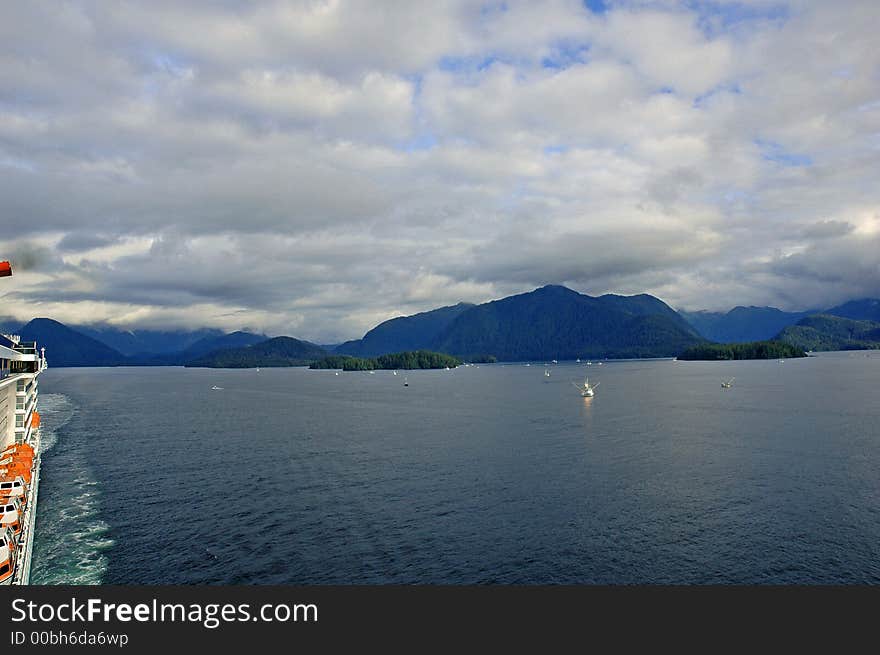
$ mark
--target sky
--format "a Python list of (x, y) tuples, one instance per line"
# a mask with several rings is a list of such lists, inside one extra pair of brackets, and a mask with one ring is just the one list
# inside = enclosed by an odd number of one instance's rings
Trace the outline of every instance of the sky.
[(252, 329), (328, 343), (355, 338), (385, 319), (463, 301), (482, 302), (553, 283), (592, 295), (652, 293), (676, 308), (726, 310), (737, 305), (769, 305), (791, 310), (827, 307), (852, 298), (880, 297), (880, 5), (875, 1), (590, 1), (264, 2), (158, 0), (107, 2), (31, 0), (0, 5), (0, 259), (11, 259), (16, 273), (0, 285), (0, 314), (23, 320), (45, 315), (72, 324), (106, 322), (120, 327)]

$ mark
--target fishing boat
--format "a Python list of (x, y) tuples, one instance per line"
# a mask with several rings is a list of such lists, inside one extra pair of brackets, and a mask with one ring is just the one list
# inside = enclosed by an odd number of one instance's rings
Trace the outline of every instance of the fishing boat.
[(224, 388), (215, 385), (210, 389), (215, 390), (223, 390)]
[(404, 384), (405, 387), (408, 387), (408, 378), (405, 377)]
[(544, 376), (545, 378), (549, 378), (551, 374), (550, 373), (549, 369), (547, 369), (545, 368), (544, 372)]
[(581, 385), (574, 383), (572, 383), (579, 391), (581, 393), (582, 397), (589, 398), (593, 397), (595, 392), (596, 387), (598, 387), (600, 383), (590, 384), (588, 377)]
[(729, 380), (723, 381), (722, 380), (721, 387), (724, 388), (731, 388), (734, 380), (736, 378), (730, 378)]

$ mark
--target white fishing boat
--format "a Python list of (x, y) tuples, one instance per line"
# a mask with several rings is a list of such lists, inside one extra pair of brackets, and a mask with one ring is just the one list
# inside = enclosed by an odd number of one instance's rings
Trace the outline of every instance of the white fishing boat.
[(735, 379), (736, 378), (729, 378), (731, 379), (722, 382), (721, 385), (722, 388), (731, 388)]
[(590, 384), (588, 377), (581, 385), (574, 383), (572, 383), (579, 391), (581, 393), (582, 397), (589, 398), (593, 397), (595, 392), (596, 387), (598, 387), (600, 383)]
[(223, 388), (215, 385), (210, 389), (215, 390), (223, 390)]

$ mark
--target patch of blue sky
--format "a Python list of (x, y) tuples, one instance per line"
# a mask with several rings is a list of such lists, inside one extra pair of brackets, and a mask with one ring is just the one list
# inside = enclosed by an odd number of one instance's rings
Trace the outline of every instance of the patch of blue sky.
[(455, 73), (481, 71), (486, 69), (499, 60), (498, 56), (492, 55), (485, 55), (483, 56), (464, 56), (460, 57), (450, 56), (446, 56), (440, 59), (438, 63), (438, 68), (443, 71)]
[(398, 148), (399, 149), (406, 152), (412, 152), (427, 151), (437, 146), (438, 141), (435, 135), (429, 132), (425, 132), (416, 135), (411, 139), (401, 144)]
[(147, 52), (143, 55), (147, 66), (151, 67), (155, 75), (143, 75), (141, 85), (145, 94), (149, 96), (154, 96), (160, 92), (164, 84), (168, 80), (168, 76), (179, 79), (184, 78), (192, 69), (185, 60), (165, 53)]
[(584, 0), (583, 5), (588, 9), (595, 14), (605, 14), (609, 9), (609, 2), (605, 0)]
[(170, 74), (176, 77), (182, 77), (188, 72), (190, 68), (186, 61), (181, 58), (165, 53), (154, 53), (147, 56), (157, 70)]
[(509, 10), (508, 3), (502, 0), (502, 1), (486, 3), (480, 7), (480, 13), (481, 17), (486, 18), (490, 17), (496, 13), (503, 13)]
[(564, 42), (555, 44), (552, 48), (552, 52), (543, 58), (541, 64), (543, 68), (562, 70), (574, 65), (586, 63), (590, 48), (589, 44)]
[(707, 38), (714, 38), (723, 34), (731, 32), (754, 23), (784, 23), (790, 16), (789, 6), (784, 2), (780, 2), (764, 4), (753, 4), (745, 2), (730, 2), (722, 0), (686, 0), (685, 7), (697, 14), (697, 24)]
[(569, 146), (562, 144), (552, 144), (544, 147), (543, 150), (544, 154), (549, 155), (559, 154), (568, 152)]
[(813, 159), (809, 155), (802, 153), (797, 153), (790, 151), (780, 144), (776, 142), (759, 139), (754, 141), (760, 150), (762, 159), (776, 163), (786, 167), (803, 167), (812, 165)]
[(703, 108), (714, 98), (721, 94), (727, 94), (740, 95), (742, 90), (738, 83), (727, 83), (719, 85), (700, 95), (695, 97), (693, 101), (693, 106), (696, 108)]

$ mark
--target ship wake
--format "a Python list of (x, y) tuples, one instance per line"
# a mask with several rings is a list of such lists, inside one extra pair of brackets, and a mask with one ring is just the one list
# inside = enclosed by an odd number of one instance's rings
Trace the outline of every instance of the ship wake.
[[(109, 525), (100, 519), (101, 490), (87, 459), (86, 443), (69, 432), (69, 424), (76, 414), (77, 408), (70, 398), (62, 394), (41, 394), (40, 405), (42, 418), (41, 433), (41, 446), (43, 474), (40, 489), (40, 499), (35, 532), (34, 554), (31, 573), (31, 584), (79, 584), (83, 585), (100, 584), (107, 568), (106, 551), (115, 544), (109, 535)], [(56, 447), (60, 441), (63, 447)]]

